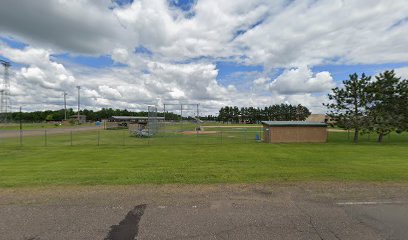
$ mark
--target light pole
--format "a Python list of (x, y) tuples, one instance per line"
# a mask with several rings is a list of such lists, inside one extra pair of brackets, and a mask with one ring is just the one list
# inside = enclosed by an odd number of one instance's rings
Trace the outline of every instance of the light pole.
[(66, 103), (66, 98), (67, 94), (68, 93), (64, 92), (64, 119), (66, 122), (67, 118), (67, 114)]
[(80, 88), (81, 88), (80, 86), (76, 86), (78, 90), (78, 106), (77, 119), (79, 125), (80, 122)]

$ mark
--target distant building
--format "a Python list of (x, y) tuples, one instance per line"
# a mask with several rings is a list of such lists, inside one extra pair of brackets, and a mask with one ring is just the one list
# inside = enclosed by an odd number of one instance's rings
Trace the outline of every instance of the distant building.
[(329, 124), (333, 124), (336, 122), (328, 116), (324, 114), (312, 114), (304, 121), (310, 122), (323, 123)]
[[(86, 123), (86, 115), (79, 115), (79, 123), (81, 124)], [(78, 122), (78, 115), (73, 115), (69, 117), (69, 119), (74, 121), (77, 122)]]
[(313, 122), (299, 121), (262, 121), (263, 127), (264, 137), (264, 141), (268, 143), (298, 143), (302, 142), (317, 143), (327, 142), (327, 125), (324, 123)]
[[(112, 116), (105, 121), (105, 129), (109, 129), (128, 128), (133, 128), (140, 129), (144, 128), (147, 124), (149, 117), (135, 116)], [(156, 117), (155, 119), (159, 121), (164, 121), (164, 117)]]
[(305, 121), (310, 122), (325, 123), (327, 122), (329, 117), (324, 114), (313, 114), (309, 115)]

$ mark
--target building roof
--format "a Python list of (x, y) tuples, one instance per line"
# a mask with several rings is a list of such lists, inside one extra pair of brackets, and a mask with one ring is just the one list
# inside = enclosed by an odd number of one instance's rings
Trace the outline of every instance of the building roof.
[(328, 124), (322, 123), (313, 122), (305, 121), (262, 121), (262, 124), (269, 126), (315, 126), (326, 127), (327, 125)]

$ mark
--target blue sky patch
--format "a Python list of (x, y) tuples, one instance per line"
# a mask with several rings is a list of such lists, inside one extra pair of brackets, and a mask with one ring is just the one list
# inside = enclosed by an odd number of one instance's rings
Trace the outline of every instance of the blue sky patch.
[(5, 37), (0, 37), (0, 41), (1, 41), (7, 44), (9, 47), (17, 49), (21, 49), (20, 50), (25, 48), (29, 45), (24, 43), (11, 38)]
[(95, 68), (104, 68), (108, 67), (117, 66), (116, 65), (109, 55), (104, 55), (96, 57), (77, 55), (79, 56), (76, 56), (65, 53), (66, 54), (62, 54), (52, 55), (52, 57), (57, 61), (68, 62), (84, 66)]
[(264, 68), (260, 65), (251, 66), (249, 65), (243, 65), (232, 62), (219, 61), (221, 62), (216, 62), (216, 67), (218, 70), (218, 74), (217, 79), (219, 83), (226, 86), (230, 84), (237, 84), (240, 80), (247, 81), (248, 75), (249, 74), (256, 75), (262, 73)]
[[(1, 55), (0, 56), (0, 60), (1, 60), (8, 62), (12, 62), (10, 60), (6, 58)], [(0, 75), (2, 70), (2, 68), (0, 71)], [(1, 80), (2, 75), (0, 78)], [(0, 64), (0, 66), (1, 66), (1, 65)]]
[(192, 10), (193, 6), (196, 4), (196, 0), (168, 0), (169, 6), (174, 7), (176, 7), (182, 10), (187, 12)]
[(370, 75), (374, 77), (377, 73), (387, 70), (390, 70), (403, 67), (407, 67), (408, 63), (390, 63), (386, 64), (370, 64), (348, 65), (325, 65), (312, 67), (313, 74), (322, 71), (326, 71), (330, 72), (333, 78), (338, 82), (340, 82), (344, 80), (349, 79), (349, 75), (355, 73), (359, 74), (365, 73), (366, 75)]
[[(29, 66), (25, 64), (16, 63), (1, 55), (0, 56), (0, 60), (7, 61), (5, 62), (10, 62), (11, 64), (11, 68), (17, 69)], [(0, 82), (1, 82), (3, 71), (3, 69), (0, 69)]]
[(128, 5), (133, 3), (135, 1), (133, 0), (114, 0), (115, 3), (120, 6)]
[(187, 18), (191, 18), (195, 16), (194, 7), (196, 4), (197, 0), (168, 0), (168, 3), (171, 8), (177, 8), (181, 10), (184, 14), (184, 17)]
[(260, 25), (265, 21), (266, 17), (264, 17), (262, 18), (247, 28), (245, 29), (241, 29), (235, 32), (234, 35), (233, 40), (239, 36), (243, 35), (244, 34), (250, 30)]
[(145, 47), (144, 46), (140, 46), (136, 48), (135, 48), (134, 52), (137, 54), (147, 55), (149, 56), (153, 55), (152, 51), (151, 51)]

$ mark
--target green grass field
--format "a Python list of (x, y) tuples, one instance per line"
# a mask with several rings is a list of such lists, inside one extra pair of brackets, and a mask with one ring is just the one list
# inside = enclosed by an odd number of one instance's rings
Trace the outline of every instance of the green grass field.
[(382, 145), (375, 142), (376, 136), (362, 136), (361, 143), (357, 145), (353, 144), (345, 132), (330, 132), (328, 144), (268, 144), (256, 142), (254, 137), (259, 131), (255, 128), (248, 128), (243, 131), (241, 127), (236, 130), (226, 127), (222, 133), (203, 135), (185, 135), (173, 133), (161, 137), (141, 139), (129, 136), (125, 130), (98, 131), (73, 133), (73, 146), (71, 146), (70, 134), (47, 135), (46, 148), (43, 136), (24, 137), (23, 146), (19, 146), (18, 139), (0, 139), (0, 187), (45, 186), (43, 185), (156, 184), (181, 183), (186, 184), (201, 183), (205, 184), (216, 183), (247, 183), (281, 181), (379, 181), (402, 182), (408, 181), (408, 134), (391, 134)]
[[(95, 126), (95, 124), (93, 123), (86, 123), (79, 125), (68, 125), (70, 124), (60, 126), (52, 123), (47, 123), (43, 122), (45, 123), (24, 123), (23, 125), (23, 129), (26, 130), (36, 130), (41, 129), (60, 128), (71, 128), (87, 126)], [(18, 130), (21, 128), (20, 127), (19, 123), (0, 123), (0, 130)]]

